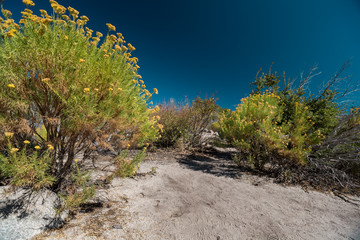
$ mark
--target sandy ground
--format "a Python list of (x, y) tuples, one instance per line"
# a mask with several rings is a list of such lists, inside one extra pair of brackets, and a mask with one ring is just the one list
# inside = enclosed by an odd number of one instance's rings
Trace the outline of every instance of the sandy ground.
[[(115, 179), (108, 189), (100, 189), (97, 194), (98, 198), (104, 203), (101, 208), (96, 204), (78, 214), (63, 229), (47, 232), (33, 239), (141, 239), (182, 239), (186, 240), (205, 239), (221, 240), (242, 239), (276, 240), (329, 239), (337, 240), (346, 239), (360, 240), (360, 207), (328, 194), (312, 191), (306, 192), (299, 187), (286, 187), (273, 183), (271, 179), (250, 175), (240, 171), (231, 161), (221, 157), (202, 156), (202, 157), (178, 155), (171, 154), (167, 157), (154, 155), (151, 159), (143, 162), (140, 168), (140, 173), (144, 173), (133, 179)], [(156, 168), (156, 173), (151, 174), (151, 168)]]

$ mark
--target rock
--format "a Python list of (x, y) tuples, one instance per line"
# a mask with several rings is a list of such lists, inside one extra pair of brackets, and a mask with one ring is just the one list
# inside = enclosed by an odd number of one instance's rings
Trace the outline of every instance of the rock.
[(117, 225), (119, 224), (111, 226), (116, 229), (123, 229), (122, 225)]
[(0, 239), (5, 240), (15, 240), (29, 239), (47, 229), (60, 227), (64, 223), (64, 219), (68, 216), (66, 211), (59, 215), (56, 214), (56, 207), (58, 207), (61, 202), (57, 194), (49, 190), (41, 190), (37, 192), (32, 192), (31, 190), (23, 189), (19, 189), (14, 192), (10, 190), (9, 186), (0, 186)]

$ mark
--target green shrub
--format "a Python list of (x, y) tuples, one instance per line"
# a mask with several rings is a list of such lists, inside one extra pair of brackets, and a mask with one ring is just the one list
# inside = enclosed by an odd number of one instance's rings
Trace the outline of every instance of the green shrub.
[[(272, 74), (271, 67), (268, 73), (261, 73), (259, 78), (259, 71), (256, 80), (251, 84), (252, 88), (252, 94), (262, 93), (267, 90), (279, 96), (284, 107), (284, 109), (281, 122), (293, 121), (295, 114), (294, 109), (296, 108), (295, 104), (300, 102), (304, 104), (310, 112), (309, 119), (314, 123), (311, 129), (314, 132), (320, 130), (325, 136), (331, 132), (338, 123), (338, 115), (341, 113), (338, 105), (335, 101), (338, 92), (331, 90), (331, 83), (328, 83), (328, 87), (317, 96), (307, 93), (305, 87), (311, 79), (310, 75), (301, 82), (299, 87), (293, 88), (294, 82), (286, 81), (285, 76), (279, 76), (276, 72)], [(284, 87), (282, 90), (279, 85), (280, 81), (280, 77), (284, 77)]]
[(215, 124), (221, 136), (226, 139), (229, 143), (241, 150), (256, 169), (262, 169), (267, 162), (279, 163), (286, 159), (289, 164), (302, 164), (306, 163), (306, 157), (310, 150), (310, 145), (319, 142), (322, 137), (321, 132), (309, 134), (309, 131), (312, 125), (309, 119), (310, 114), (307, 107), (303, 103), (296, 102), (293, 112), (293, 119), (282, 123), (284, 107), (281, 103), (281, 98), (277, 95), (270, 92), (253, 94), (246, 98), (244, 98), (235, 111), (225, 111), (220, 117), (219, 121)]
[[(149, 118), (153, 111), (147, 107), (152, 94), (147, 90), (138, 72), (137, 58), (130, 56), (135, 47), (126, 43), (121, 33), (115, 33), (115, 26), (108, 24), (109, 31), (105, 38), (101, 40), (102, 34), (98, 32), (93, 37), (93, 31), (85, 26), (89, 19), (85, 16), (78, 17), (79, 12), (71, 7), (66, 8), (51, 0), (50, 2), (54, 12), (53, 16), (48, 15), (45, 10), (41, 10), (41, 16), (34, 15), (30, 9), (24, 9), (19, 25), (12, 19), (10, 11), (2, 9), (3, 16), (0, 20), (0, 83), (3, 87), (0, 90), (0, 132), (14, 132), (11, 142), (15, 148), (22, 149), (24, 140), (30, 141), (32, 145), (41, 147), (36, 153), (38, 157), (43, 156), (48, 144), (55, 148), (49, 155), (49, 174), (57, 180), (52, 186), (53, 189), (59, 189), (63, 180), (70, 172), (76, 154), (83, 153), (86, 158), (95, 148), (112, 148), (110, 143), (112, 138), (116, 138), (119, 146), (140, 145), (155, 138), (157, 134), (156, 122)], [(6, 137), (0, 140), (2, 150), (6, 155)], [(32, 1), (27, 0), (26, 5), (34, 5)], [(26, 154), (35, 156), (28, 148)]]

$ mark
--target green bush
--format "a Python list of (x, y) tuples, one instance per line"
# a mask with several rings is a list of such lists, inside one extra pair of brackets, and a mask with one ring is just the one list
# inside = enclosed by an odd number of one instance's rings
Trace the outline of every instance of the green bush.
[[(314, 124), (310, 130), (314, 132), (320, 130), (325, 136), (331, 132), (338, 123), (338, 115), (341, 113), (338, 105), (335, 101), (338, 92), (331, 90), (331, 83), (328, 83), (328, 87), (317, 96), (307, 93), (305, 87), (310, 80), (310, 75), (301, 82), (299, 87), (293, 88), (294, 82), (286, 81), (285, 76), (279, 76), (276, 72), (272, 73), (270, 68), (269, 72), (258, 74), (255, 81), (251, 84), (252, 88), (252, 94), (262, 93), (266, 91), (266, 90), (278, 95), (281, 99), (281, 103), (284, 107), (284, 109), (281, 122), (293, 121), (296, 113), (294, 112), (296, 103), (303, 103), (310, 113), (309, 118)], [(282, 90), (279, 85), (280, 81), (280, 77), (284, 77), (284, 87)], [(335, 78), (332, 83), (336, 82)]]
[(304, 104), (296, 102), (293, 112), (293, 117), (291, 121), (282, 122), (284, 111), (284, 107), (281, 103), (281, 98), (277, 95), (271, 92), (253, 94), (246, 98), (242, 99), (241, 104), (239, 104), (235, 111), (224, 111), (219, 120), (215, 125), (221, 136), (225, 139), (232, 145), (240, 149), (256, 169), (262, 169), (266, 163), (271, 162), (284, 164), (284, 159), (290, 164), (305, 164), (307, 155), (311, 150), (310, 146), (320, 141), (322, 137), (321, 132), (309, 134), (312, 125), (309, 119), (310, 113)]
[[(64, 178), (69, 174), (76, 155), (83, 153), (86, 158), (96, 148), (112, 148), (110, 139), (117, 138), (117, 144), (123, 147), (130, 145), (141, 145), (155, 138), (157, 134), (156, 121), (151, 120), (150, 116), (154, 110), (147, 107), (152, 94), (146, 88), (138, 72), (137, 57), (130, 57), (135, 48), (131, 45), (126, 43), (121, 33), (115, 33), (115, 27), (108, 23), (109, 33), (101, 40), (102, 34), (98, 32), (93, 37), (93, 31), (85, 26), (89, 19), (85, 16), (78, 17), (79, 12), (71, 7), (66, 8), (51, 0), (54, 15), (50, 16), (45, 10), (40, 10), (41, 16), (34, 15), (28, 7), (22, 13), (22, 18), (18, 24), (12, 19), (10, 11), (2, 9), (4, 18), (0, 18), (0, 84), (4, 87), (0, 88), (0, 132), (10, 132), (14, 134), (10, 141), (13, 147), (20, 149), (25, 148), (24, 141), (30, 141), (32, 146), (40, 146), (35, 155), (41, 158), (47, 150), (46, 146), (51, 145), (54, 149), (49, 154), (48, 174), (56, 179), (52, 189), (59, 189)], [(11, 157), (6, 146), (6, 137), (0, 139), (2, 153)], [(26, 155), (33, 156), (34, 149), (27, 148)], [(34, 5), (31, 0), (26, 0), (26, 5)]]

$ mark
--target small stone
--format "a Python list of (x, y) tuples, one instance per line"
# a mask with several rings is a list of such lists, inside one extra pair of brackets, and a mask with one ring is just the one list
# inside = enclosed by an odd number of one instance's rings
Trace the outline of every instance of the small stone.
[(119, 229), (123, 229), (122, 225), (113, 225), (112, 228)]

